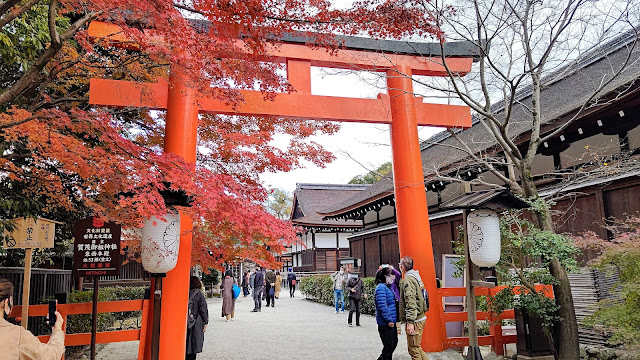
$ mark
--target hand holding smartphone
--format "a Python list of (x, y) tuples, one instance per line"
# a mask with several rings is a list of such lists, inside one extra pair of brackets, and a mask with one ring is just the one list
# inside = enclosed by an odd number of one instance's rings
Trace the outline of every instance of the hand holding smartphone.
[(56, 316), (58, 301), (56, 300), (53, 300), (49, 301), (48, 315), (47, 324), (48, 326), (53, 327), (55, 324), (57, 320), (57, 314)]

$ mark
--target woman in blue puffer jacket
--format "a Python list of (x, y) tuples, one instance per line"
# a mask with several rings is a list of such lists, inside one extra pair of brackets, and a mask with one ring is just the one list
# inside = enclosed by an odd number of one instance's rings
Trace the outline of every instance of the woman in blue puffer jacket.
[(378, 330), (383, 346), (382, 353), (377, 360), (391, 360), (394, 351), (398, 343), (398, 336), (395, 328), (396, 318), (395, 295), (389, 287), (395, 280), (390, 268), (384, 268), (377, 271), (375, 280), (376, 284), (375, 295), (376, 320), (378, 325)]

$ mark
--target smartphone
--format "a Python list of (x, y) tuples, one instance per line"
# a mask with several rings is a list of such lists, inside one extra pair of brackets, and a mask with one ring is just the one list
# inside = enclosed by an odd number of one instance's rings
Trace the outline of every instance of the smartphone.
[(47, 323), (48, 326), (52, 327), (55, 325), (57, 318), (56, 314), (58, 302), (57, 300), (52, 300), (50, 301), (49, 302), (49, 307)]

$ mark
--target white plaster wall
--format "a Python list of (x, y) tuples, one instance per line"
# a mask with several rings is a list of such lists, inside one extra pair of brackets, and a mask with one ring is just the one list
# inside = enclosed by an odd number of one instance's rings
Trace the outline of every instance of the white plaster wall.
[(640, 148), (640, 126), (637, 127), (629, 131), (628, 132), (628, 137), (630, 149), (633, 150), (639, 148)]
[(580, 140), (571, 144), (569, 148), (561, 153), (561, 161), (562, 167), (566, 167), (583, 163), (605, 156), (615, 154), (620, 152), (620, 149), (618, 135), (610, 135), (598, 134), (593, 136)]
[(459, 183), (455, 183), (455, 182), (446, 186), (444, 190), (442, 191), (441, 196), (442, 201), (445, 202), (461, 194), (462, 192), (462, 185)]
[(339, 236), (339, 244), (340, 248), (349, 248), (349, 242), (347, 239), (347, 237), (351, 235), (351, 233), (340, 233)]
[(367, 224), (376, 223), (377, 219), (376, 212), (374, 211), (368, 211), (365, 213), (364, 220), (365, 224)]
[(335, 248), (336, 246), (336, 234), (334, 233), (316, 233), (315, 236), (315, 240), (316, 248)]
[(541, 154), (537, 154), (534, 158), (532, 165), (532, 173), (535, 175), (539, 175), (547, 173), (550, 173), (554, 171), (554, 167), (553, 156), (546, 156)]
[(438, 197), (436, 192), (432, 191), (428, 191), (426, 192), (427, 202), (428, 206), (434, 206), (438, 204)]
[(380, 211), (380, 219), (390, 218), (394, 216), (394, 207), (391, 205), (385, 205), (387, 206), (383, 206)]

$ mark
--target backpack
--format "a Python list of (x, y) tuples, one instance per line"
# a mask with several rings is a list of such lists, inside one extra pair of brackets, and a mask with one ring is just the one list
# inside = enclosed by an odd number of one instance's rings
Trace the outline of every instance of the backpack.
[(422, 290), (417, 293), (421, 295), (422, 295), (422, 301), (424, 305), (424, 309), (423, 313), (429, 311), (430, 306), (429, 301), (429, 295), (422, 282), (417, 277), (410, 274), (408, 275), (411, 276), (415, 278), (418, 282), (420, 286), (420, 290)]
[(193, 291), (189, 297), (188, 310), (187, 328), (190, 329), (194, 326), (196, 322), (197, 316), (194, 316), (193, 306), (193, 301), (197, 292), (198, 291)]

